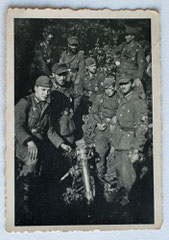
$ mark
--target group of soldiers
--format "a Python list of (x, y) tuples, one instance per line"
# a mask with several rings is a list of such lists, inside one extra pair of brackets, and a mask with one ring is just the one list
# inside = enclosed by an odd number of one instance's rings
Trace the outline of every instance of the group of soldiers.
[(35, 44), (34, 57), (30, 72), (33, 89), (31, 94), (23, 98), (16, 104), (15, 111), (15, 139), (16, 161), (16, 179), (22, 187), (22, 196), (25, 206), (29, 199), (29, 189), (32, 185), (37, 177), (45, 175), (46, 166), (50, 165), (51, 159), (57, 161), (57, 157), (54, 159), (53, 154), (55, 152), (61, 154), (65, 152), (70, 153), (75, 146), (76, 140), (83, 138), (88, 134), (86, 131), (91, 131), (96, 154), (95, 160), (97, 177), (102, 182), (106, 182), (111, 190), (116, 190), (117, 193), (122, 188), (125, 190), (128, 202), (130, 192), (139, 176), (137, 165), (142, 160), (144, 153), (144, 147), (147, 140), (146, 135), (148, 128), (147, 107), (144, 76), (147, 69), (147, 63), (144, 49), (135, 39), (137, 33), (135, 27), (127, 26), (125, 34), (125, 42), (117, 46), (112, 50), (112, 54), (116, 68), (115, 74), (111, 75), (98, 70), (96, 59), (92, 57), (85, 57), (84, 51), (79, 50), (79, 44), (77, 36), (69, 36), (67, 50), (63, 52), (58, 63), (52, 62), (50, 57), (51, 51), (50, 43), (53, 37), (49, 27), (43, 33), (43, 40)]

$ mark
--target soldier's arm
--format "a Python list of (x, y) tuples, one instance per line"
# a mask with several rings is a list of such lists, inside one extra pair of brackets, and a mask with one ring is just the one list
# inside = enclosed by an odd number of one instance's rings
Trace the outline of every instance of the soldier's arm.
[(85, 63), (84, 52), (82, 51), (80, 51), (78, 56), (79, 58), (79, 72), (81, 79), (84, 77), (85, 71)]
[(60, 60), (59, 58), (59, 63), (65, 63), (65, 50), (61, 55)]
[(92, 107), (90, 113), (90, 114), (93, 124), (93, 125), (97, 125), (97, 123), (101, 123), (100, 124), (102, 123), (101, 119), (99, 115), (99, 108), (101, 97), (102, 96), (98, 95), (95, 100), (93, 104), (92, 103)]
[(28, 115), (27, 112), (28, 108), (28, 104), (26, 100), (25, 99), (21, 99), (17, 104), (15, 107), (15, 133), (17, 141), (22, 145), (22, 144), (26, 144), (28, 142), (32, 140), (32, 136), (30, 132), (29, 134), (27, 122)]
[(75, 79), (74, 86), (73, 99), (74, 97), (74, 110), (75, 112), (80, 104), (83, 93), (83, 86), (82, 82), (80, 78), (80, 76), (78, 73)]
[(143, 150), (144, 145), (146, 142), (146, 138), (145, 136), (148, 129), (148, 125), (147, 110), (147, 105), (145, 101), (140, 99), (137, 101), (135, 101), (134, 106), (135, 120), (135, 124), (134, 128), (135, 136), (133, 144), (133, 148), (138, 150), (141, 151)]
[(36, 46), (35, 47), (34, 54), (34, 58), (36, 63), (39, 67), (41, 70), (42, 74), (47, 75), (49, 76), (51, 72), (44, 59), (41, 47), (38, 45)]
[(98, 94), (102, 94), (104, 91), (103, 83), (105, 79), (105, 75), (103, 73), (99, 73), (98, 80), (98, 88), (99, 86)]
[(55, 132), (57, 131), (54, 131), (50, 128), (48, 131), (48, 137), (49, 139), (56, 148), (60, 148), (65, 151), (68, 152), (70, 152), (72, 149), (70, 145), (66, 144), (62, 138)]
[(63, 142), (64, 144), (64, 140), (60, 137), (62, 136), (58, 136), (60, 135), (50, 127), (47, 133), (49, 139), (56, 148), (59, 148), (60, 147)]
[(137, 53), (137, 62), (138, 68), (136, 76), (138, 78), (141, 80), (142, 80), (144, 71), (145, 69), (145, 60), (146, 62), (144, 51), (140, 46)]

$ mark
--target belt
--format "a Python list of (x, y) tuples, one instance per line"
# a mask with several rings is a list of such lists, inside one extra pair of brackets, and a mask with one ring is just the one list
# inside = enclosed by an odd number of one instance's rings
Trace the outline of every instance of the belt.
[(120, 126), (120, 129), (124, 131), (134, 131), (134, 128), (128, 127), (124, 127)]

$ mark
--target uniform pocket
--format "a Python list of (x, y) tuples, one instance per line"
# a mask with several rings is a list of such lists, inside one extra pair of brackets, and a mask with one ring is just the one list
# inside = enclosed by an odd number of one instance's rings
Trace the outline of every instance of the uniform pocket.
[(38, 109), (36, 108), (31, 108), (29, 115), (28, 123), (29, 127), (34, 127), (39, 120), (40, 116), (40, 113)]

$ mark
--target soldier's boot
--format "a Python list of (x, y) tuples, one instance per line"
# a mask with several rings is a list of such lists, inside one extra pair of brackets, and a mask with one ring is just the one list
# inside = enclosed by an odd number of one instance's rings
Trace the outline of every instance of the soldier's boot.
[(106, 184), (104, 184), (103, 192), (103, 196), (106, 202), (110, 202), (109, 203), (114, 201), (116, 197), (117, 193), (117, 190), (115, 186), (111, 185), (108, 183)]
[(125, 206), (130, 202), (129, 199), (129, 193), (126, 191), (125, 191), (122, 198), (120, 202), (121, 206)]

